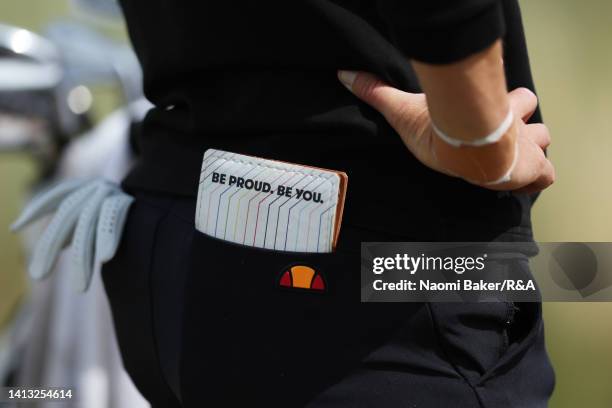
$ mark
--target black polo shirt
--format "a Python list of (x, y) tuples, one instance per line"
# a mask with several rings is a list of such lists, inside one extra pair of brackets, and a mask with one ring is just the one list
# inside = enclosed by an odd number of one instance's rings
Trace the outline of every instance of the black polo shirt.
[[(429, 63), (447, 63), (461, 59), (492, 44), (497, 38), (504, 38), (504, 58), (509, 88), (533, 87), (517, 0), (433, 0), (421, 1), (395, 0), (196, 1), (178, 0), (121, 0), (132, 42), (143, 67), (145, 94), (156, 107), (148, 113), (137, 141), (140, 159), (123, 184), (128, 191), (138, 189), (177, 195), (196, 196), (202, 157), (206, 149), (212, 148), (346, 171), (349, 177), (344, 223), (395, 233), (398, 240), (531, 240), (530, 197), (486, 190), (427, 169), (413, 157), (381, 115), (349, 93), (335, 78), (338, 68), (373, 72), (400, 89), (418, 92), (420, 87), (408, 61), (412, 58)], [(540, 121), (539, 111), (531, 120)]]

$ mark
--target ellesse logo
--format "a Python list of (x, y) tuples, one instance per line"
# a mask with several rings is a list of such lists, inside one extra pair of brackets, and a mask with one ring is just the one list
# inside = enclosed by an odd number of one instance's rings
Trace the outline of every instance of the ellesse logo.
[(278, 283), (279, 287), (287, 289), (295, 289), (303, 291), (324, 292), (326, 291), (326, 283), (321, 273), (313, 268), (313, 267), (301, 264), (294, 264), (285, 268), (282, 272)]

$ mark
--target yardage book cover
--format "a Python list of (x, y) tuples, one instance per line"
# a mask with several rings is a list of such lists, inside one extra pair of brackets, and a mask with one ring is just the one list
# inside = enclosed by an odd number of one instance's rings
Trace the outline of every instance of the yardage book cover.
[(271, 160), (213, 149), (205, 151), (201, 171), (196, 212), (196, 229), (207, 235), (231, 242), (254, 247), (283, 251), (300, 252), (333, 252), (339, 236), (348, 178), (343, 172)]

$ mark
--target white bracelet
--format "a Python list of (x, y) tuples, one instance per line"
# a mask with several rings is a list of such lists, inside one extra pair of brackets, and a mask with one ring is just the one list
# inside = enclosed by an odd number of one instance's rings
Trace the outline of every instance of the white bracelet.
[(512, 173), (514, 170), (517, 164), (519, 156), (519, 154), (518, 139), (515, 143), (514, 148), (514, 157), (512, 163), (507, 171), (503, 176), (496, 180), (488, 182), (485, 182), (484, 185), (494, 185), (501, 184), (507, 182), (511, 180)]
[(510, 109), (507, 115), (498, 128), (488, 135), (478, 139), (466, 141), (454, 138), (446, 134), (441, 130), (432, 122), (432, 128), (437, 135), (440, 138), (447, 143), (455, 147), (468, 146), (481, 146), (491, 144), (497, 142), (503, 137), (513, 124), (514, 118), (512, 110)]

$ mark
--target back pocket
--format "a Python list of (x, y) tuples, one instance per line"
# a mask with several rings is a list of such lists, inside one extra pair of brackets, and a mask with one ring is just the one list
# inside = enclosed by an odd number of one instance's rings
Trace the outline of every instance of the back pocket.
[[(189, 261), (182, 370), (184, 402), (200, 405), (223, 402), (228, 406), (236, 394), (236, 388), (253, 397), (253, 401), (282, 401), (284, 397), (308, 400), (311, 396), (335, 382), (357, 365), (368, 350), (367, 342), (362, 341), (369, 328), (366, 305), (360, 303), (360, 276), (359, 231), (344, 227), (341, 242), (336, 253), (281, 252), (244, 246), (223, 241), (195, 231)], [(204, 368), (216, 374), (206, 382), (204, 391), (201, 379), (192, 374)]]

